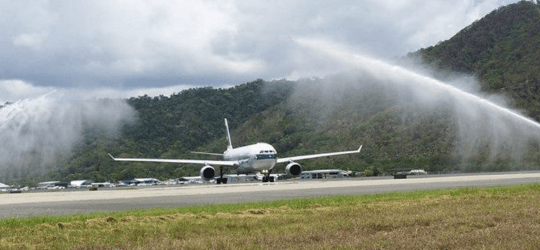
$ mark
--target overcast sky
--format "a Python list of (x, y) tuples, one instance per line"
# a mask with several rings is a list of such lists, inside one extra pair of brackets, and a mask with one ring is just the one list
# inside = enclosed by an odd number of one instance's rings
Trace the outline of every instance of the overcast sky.
[(292, 80), (334, 70), (335, 63), (317, 59), (317, 54), (299, 44), (298, 39), (322, 39), (352, 47), (359, 53), (385, 59), (403, 55), (448, 39), (463, 28), (501, 6), (516, 2), (516, 0), (458, 0), (454, 1), (434, 0), (395, 0), (391, 1), (369, 0), (318, 1), (314, 0), (258, 1), (228, 0), (184, 0), (158, 1), (126, 0), (50, 1), (0, 0), (0, 103), (26, 98), (56, 90), (81, 91), (95, 96), (122, 97), (163, 94), (168, 95), (186, 88), (202, 86), (227, 87), (261, 78), (267, 80), (287, 78)]

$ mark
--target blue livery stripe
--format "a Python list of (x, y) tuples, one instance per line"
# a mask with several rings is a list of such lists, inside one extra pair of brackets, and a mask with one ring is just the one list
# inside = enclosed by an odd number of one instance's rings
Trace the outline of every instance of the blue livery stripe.
[(264, 159), (275, 159), (276, 157), (276, 155), (274, 154), (258, 154), (257, 156), (256, 154), (257, 160)]

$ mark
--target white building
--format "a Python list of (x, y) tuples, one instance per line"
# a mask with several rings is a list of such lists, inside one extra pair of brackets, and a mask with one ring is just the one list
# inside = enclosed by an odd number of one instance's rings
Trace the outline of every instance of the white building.
[(49, 181), (47, 182), (42, 182), (38, 183), (38, 187), (36, 188), (41, 189), (48, 189), (53, 188), (59, 183), (61, 182), (59, 181)]
[(156, 185), (160, 185), (164, 184), (159, 180), (154, 178), (136, 178), (134, 179), (136, 182), (138, 187), (139, 186), (143, 186)]
[(0, 183), (0, 190), (1, 192), (5, 192), (9, 191), (9, 190), (11, 187), (2, 183)]
[(84, 188), (92, 186), (93, 181), (91, 180), (75, 180), (70, 182), (70, 186), (76, 188)]
[(180, 177), (178, 180), (178, 184), (200, 184), (204, 183), (204, 180), (199, 176), (183, 176), (185, 177)]
[(179, 184), (179, 180), (177, 179), (170, 179), (166, 181), (163, 183), (166, 185), (174, 185)]
[(108, 188), (115, 187), (115, 185), (108, 182), (103, 182), (105, 183), (92, 183), (91, 186), (94, 187), (103, 187)]

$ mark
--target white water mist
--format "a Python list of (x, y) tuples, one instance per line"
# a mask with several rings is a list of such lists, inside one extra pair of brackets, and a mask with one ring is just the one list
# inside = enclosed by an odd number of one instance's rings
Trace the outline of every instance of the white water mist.
[(122, 123), (130, 121), (134, 114), (134, 110), (123, 100), (100, 99), (74, 100), (59, 93), (50, 93), (36, 98), (20, 100), (0, 108), (0, 173), (5, 174), (9, 171), (10, 177), (16, 178), (29, 172), (42, 174), (45, 167), (56, 167), (58, 160), (69, 158), (72, 147), (80, 142), (85, 128), (91, 128), (106, 134), (113, 134), (118, 133)]
[[(345, 66), (345, 71), (356, 76), (354, 86), (346, 87), (357, 89), (366, 87), (362, 85), (377, 84), (388, 89), (399, 89), (399, 93), (387, 91), (387, 95), (394, 94), (397, 95), (386, 97), (401, 106), (419, 107), (420, 113), (443, 105), (453, 111), (454, 122), (458, 132), (456, 140), (456, 152), (464, 160), (477, 156), (483, 150), (482, 154), (489, 156), (485, 160), (492, 160), (503, 155), (519, 161), (532, 141), (538, 142), (540, 135), (540, 124), (517, 111), (505, 107), (500, 97), (487, 97), (465, 91), (455, 86), (464, 86), (468, 89), (475, 89), (476, 82), (470, 77), (461, 79), (461, 83), (447, 83), (424, 75), (405, 68), (356, 54), (346, 47), (325, 41), (309, 39), (296, 39), (299, 44), (313, 50), (326, 60), (331, 60)], [(331, 86), (337, 80), (333, 78), (334, 82), (326, 81), (329, 86), (324, 95), (336, 92), (337, 87)], [(374, 107), (367, 102), (366, 107)], [(498, 102), (491, 101), (499, 98)], [(345, 93), (348, 91), (338, 90)]]

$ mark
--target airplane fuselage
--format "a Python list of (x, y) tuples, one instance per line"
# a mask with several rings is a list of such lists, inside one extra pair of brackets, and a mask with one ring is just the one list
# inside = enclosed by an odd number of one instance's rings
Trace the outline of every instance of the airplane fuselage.
[(232, 149), (229, 149), (223, 153), (224, 159), (226, 161), (235, 161), (239, 163), (239, 165), (236, 169), (236, 174), (254, 173), (259, 172), (265, 170), (271, 170), (276, 165), (277, 161), (277, 153), (274, 147), (269, 144), (265, 143), (259, 143), (255, 144)]

